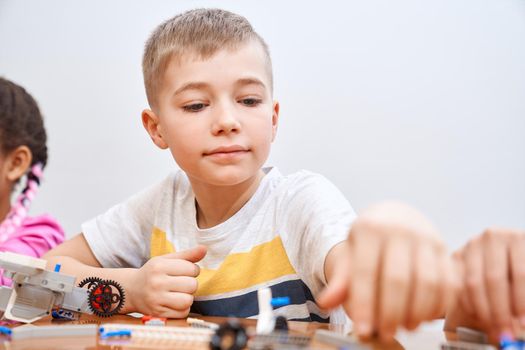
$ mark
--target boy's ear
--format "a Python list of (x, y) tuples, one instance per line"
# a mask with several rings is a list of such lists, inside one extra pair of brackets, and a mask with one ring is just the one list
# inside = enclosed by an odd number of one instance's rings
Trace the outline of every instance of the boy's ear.
[(279, 103), (278, 101), (274, 101), (273, 103), (272, 126), (272, 143), (274, 140), (277, 132), (279, 117)]
[(142, 122), (144, 127), (150, 136), (152, 140), (159, 148), (164, 149), (168, 148), (168, 145), (163, 138), (162, 132), (158, 116), (150, 109), (144, 109), (141, 116), (142, 118)]
[(32, 160), (32, 152), (27, 146), (23, 145), (18, 147), (12, 151), (6, 156), (4, 165), (5, 169), (6, 179), (12, 182), (15, 182), (23, 176), (28, 170), (31, 164)]

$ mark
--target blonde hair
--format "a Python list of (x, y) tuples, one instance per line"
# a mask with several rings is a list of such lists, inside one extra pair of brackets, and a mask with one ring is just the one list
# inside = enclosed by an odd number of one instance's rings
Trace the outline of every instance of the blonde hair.
[(155, 101), (155, 95), (160, 87), (165, 70), (171, 58), (179, 58), (189, 54), (201, 59), (206, 59), (212, 56), (221, 49), (234, 49), (253, 40), (261, 45), (266, 56), (271, 90), (273, 90), (273, 82), (271, 62), (268, 46), (256, 32), (246, 18), (231, 12), (219, 9), (195, 9), (180, 14), (164, 22), (157, 27), (146, 42), (142, 65), (146, 94), (151, 107)]

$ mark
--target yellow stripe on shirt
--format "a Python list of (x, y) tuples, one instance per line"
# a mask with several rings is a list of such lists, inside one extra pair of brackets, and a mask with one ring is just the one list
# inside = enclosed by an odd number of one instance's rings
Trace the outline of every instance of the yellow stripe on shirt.
[(167, 240), (166, 233), (157, 227), (153, 227), (151, 236), (150, 253), (150, 258), (170, 253), (175, 252), (175, 250), (171, 242)]
[(201, 273), (197, 278), (199, 286), (195, 296), (206, 296), (242, 290), (258, 284), (273, 280), (282, 276), (291, 275), (296, 273), (289, 260), (285, 250), (280, 236), (276, 236), (273, 240), (253, 247), (252, 250), (246, 253), (235, 253), (227, 256), (217, 270), (205, 269), (201, 269)]

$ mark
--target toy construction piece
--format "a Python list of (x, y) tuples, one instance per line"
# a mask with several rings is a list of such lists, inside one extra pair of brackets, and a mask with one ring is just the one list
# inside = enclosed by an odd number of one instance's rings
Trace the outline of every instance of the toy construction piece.
[(78, 287), (83, 288), (81, 287), (87, 286), (87, 289), (90, 289), (95, 285), (104, 281), (100, 278), (96, 277), (89, 277), (84, 279), (78, 284)]
[(64, 320), (71, 321), (75, 320), (75, 321), (79, 319), (79, 313), (68, 310), (65, 310), (61, 308), (53, 309), (51, 314), (53, 319), (58, 320)]
[(245, 348), (247, 344), (248, 338), (245, 328), (237, 321), (232, 319), (223, 324), (216, 330), (215, 334), (211, 337), (210, 344), (210, 349), (215, 350), (240, 350)]
[(123, 288), (116, 281), (108, 280), (102, 280), (98, 281), (94, 281), (92, 286), (89, 291), (89, 307), (94, 314), (100, 317), (109, 317), (118, 313), (124, 305), (125, 295)]

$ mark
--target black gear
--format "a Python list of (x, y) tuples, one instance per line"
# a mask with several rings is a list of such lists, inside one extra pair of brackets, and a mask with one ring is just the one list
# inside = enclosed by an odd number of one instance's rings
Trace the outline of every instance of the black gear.
[(212, 336), (209, 344), (211, 350), (240, 350), (245, 348), (248, 340), (246, 329), (236, 320), (232, 319), (227, 321), (218, 328)]
[(289, 328), (288, 329), (288, 324), (287, 320), (284, 316), (280, 315), (275, 318), (275, 323), (274, 330), (281, 331), (285, 331), (287, 332)]
[(94, 285), (99, 283), (103, 281), (101, 278), (95, 277), (89, 277), (84, 279), (79, 283), (78, 287), (83, 288), (86, 284), (88, 289), (91, 289)]
[(124, 291), (120, 284), (115, 281), (109, 280), (100, 280), (100, 282), (96, 282), (89, 290), (89, 307), (94, 314), (100, 317), (109, 317), (118, 313), (124, 305), (125, 297)]

